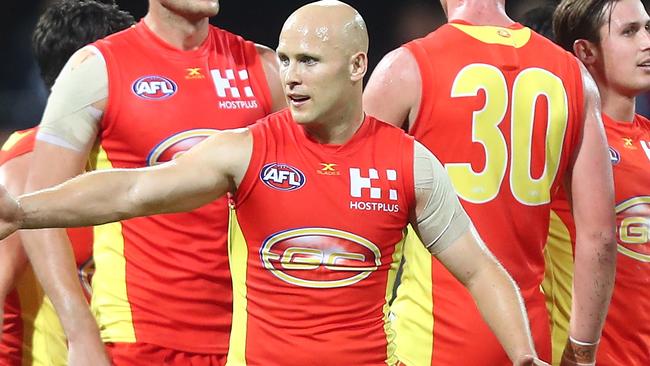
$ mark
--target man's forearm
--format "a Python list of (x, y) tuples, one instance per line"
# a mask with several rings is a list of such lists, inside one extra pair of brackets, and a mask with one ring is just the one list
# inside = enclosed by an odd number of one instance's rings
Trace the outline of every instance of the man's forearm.
[(480, 273), (477, 273), (467, 286), (477, 304), (482, 316), (498, 339), (513, 362), (519, 357), (526, 354), (536, 356), (524, 303), (514, 282), (503, 268), (496, 266), (484, 266)]
[(601, 332), (606, 316), (614, 284), (616, 267), (616, 243), (610, 235), (597, 235), (590, 238), (578, 233), (576, 239), (572, 312), (570, 326), (570, 336), (579, 341), (593, 343), (599, 340)]
[(79, 227), (106, 223), (134, 216), (135, 211), (133, 206), (129, 206), (129, 191), (137, 173), (125, 170), (113, 170), (86, 174), (51, 188), (20, 196), (18, 200), (20, 207), (20, 229)]
[(72, 341), (82, 337), (95, 336), (98, 340), (98, 329), (93, 316), (91, 314), (78, 279), (75, 259), (66, 232), (62, 229), (52, 229), (48, 230), (26, 231), (21, 232), (22, 241), (34, 269), (45, 291), (52, 302), (58, 314), (67, 337)]

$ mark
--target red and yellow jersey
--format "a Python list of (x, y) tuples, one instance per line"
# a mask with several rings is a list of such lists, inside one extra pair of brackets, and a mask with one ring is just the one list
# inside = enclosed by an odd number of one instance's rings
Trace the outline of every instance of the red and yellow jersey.
[[(134, 168), (155, 165), (172, 159), (198, 143), (217, 130), (243, 127), (268, 114), (270, 110), (270, 93), (260, 58), (253, 43), (212, 26), (204, 43), (196, 50), (182, 51), (172, 47), (157, 37), (142, 21), (134, 27), (101, 40), (94, 44), (106, 61), (109, 81), (108, 103), (101, 123), (98, 145), (93, 157), (97, 169)], [(231, 321), (231, 285), (227, 254), (227, 235), (228, 215), (227, 202), (224, 198), (189, 213), (162, 215), (134, 219), (96, 227), (94, 248), (96, 268), (93, 284), (92, 307), (100, 326), (104, 342), (142, 342), (188, 352), (226, 355)]]
[(231, 266), (234, 286), (234, 315), (228, 363), (232, 365), (295, 366), (314, 365), (392, 365), (396, 363), (388, 317), (388, 303), (401, 257), (405, 228), (415, 201), (413, 177), (413, 139), (396, 128), (368, 116), (350, 141), (342, 145), (324, 145), (312, 140), (301, 126), (294, 122), (286, 110), (267, 117), (251, 127), (254, 149), (250, 164), (235, 196), (230, 235)]
[[(18, 278), (14, 290), (8, 296), (4, 305), (4, 322), (2, 336), (0, 344), (0, 366), (40, 365), (44, 366), (67, 365), (67, 343), (64, 333), (52, 304), (45, 295), (33, 272), (29, 265)], [(93, 273), (92, 252), (92, 229), (88, 228), (68, 229), (68, 231), (83, 288), (87, 291), (86, 295), (90, 297), (90, 288), (89, 281)], [(28, 154), (33, 151), (36, 133), (36, 128), (18, 131), (11, 135), (0, 151), (0, 166), (15, 158)]]
[[(572, 56), (541, 36), (518, 24), (507, 28), (452, 22), (423, 38), (407, 43), (404, 47), (411, 52), (418, 64), (423, 87), (419, 112), (411, 128), (412, 135), (433, 152), (444, 165), (462, 204), (483, 240), (519, 285), (525, 300), (537, 349), (543, 359), (550, 357), (550, 339), (547, 313), (539, 287), (544, 275), (543, 249), (547, 237), (551, 195), (560, 185), (580, 136), (583, 102), (582, 80), (578, 63)], [(405, 269), (393, 310), (396, 316), (397, 343), (400, 360), (410, 366), (463, 364), (468, 365), (510, 365), (507, 355), (482, 319), (470, 294), (440, 263), (421, 254), (421, 247), (407, 243), (405, 250)]]
[[(623, 365), (638, 366), (650, 364), (650, 316), (647, 311), (650, 306), (650, 294), (647, 285), (650, 281), (650, 121), (637, 114), (632, 122), (620, 122), (603, 115), (613, 169), (615, 190), (618, 250), (616, 282), (597, 357), (597, 364), (606, 366)], [(571, 288), (573, 269), (573, 247), (575, 243), (575, 227), (570, 212), (569, 204), (564, 195), (558, 195), (552, 206), (556, 215), (549, 232), (548, 253), (552, 261), (544, 284), (549, 308), (555, 310), (552, 314), (554, 328), (554, 360), (560, 353), (566, 339), (571, 305)], [(621, 339), (626, 343), (622, 347)]]

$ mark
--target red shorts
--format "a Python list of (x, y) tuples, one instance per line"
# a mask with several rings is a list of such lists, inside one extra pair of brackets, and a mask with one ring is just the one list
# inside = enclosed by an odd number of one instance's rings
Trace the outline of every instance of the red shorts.
[(149, 366), (153, 365), (168, 366), (224, 366), (226, 363), (227, 355), (193, 353), (175, 350), (147, 343), (106, 343), (106, 349), (113, 365), (118, 366)]

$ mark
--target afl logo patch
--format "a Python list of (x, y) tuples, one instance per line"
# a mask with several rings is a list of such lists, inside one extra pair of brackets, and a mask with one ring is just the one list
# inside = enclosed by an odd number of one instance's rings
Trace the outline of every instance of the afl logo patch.
[(282, 191), (293, 191), (301, 188), (305, 184), (306, 180), (305, 175), (298, 169), (290, 165), (278, 163), (270, 163), (265, 165), (260, 172), (260, 178), (265, 185), (271, 188)]
[(152, 76), (145, 76), (138, 79), (132, 84), (132, 90), (136, 96), (144, 99), (153, 100), (159, 100), (166, 99), (172, 96), (177, 92), (178, 88), (175, 82), (168, 78), (160, 76), (150, 75)]
[(154, 147), (147, 156), (147, 165), (152, 166), (173, 160), (216, 132), (218, 131), (214, 129), (195, 129), (178, 133), (167, 138)]
[(378, 247), (370, 241), (360, 236), (341, 230), (314, 227), (288, 230), (276, 233), (267, 238), (260, 249), (260, 258), (264, 267), (276, 277), (286, 283), (301, 287), (314, 288), (336, 288), (348, 286), (355, 284), (370, 276), (381, 264), (381, 253)]
[(620, 162), (621, 158), (620, 154), (618, 151), (611, 147), (609, 147), (609, 150), (610, 160), (612, 164), (612, 165), (616, 165)]

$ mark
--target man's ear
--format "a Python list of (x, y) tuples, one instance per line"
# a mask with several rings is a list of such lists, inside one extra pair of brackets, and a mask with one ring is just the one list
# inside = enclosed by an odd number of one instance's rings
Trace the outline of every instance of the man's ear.
[(598, 55), (598, 50), (595, 44), (589, 41), (583, 39), (579, 39), (574, 42), (573, 46), (573, 50), (575, 55), (581, 62), (587, 66), (594, 64), (596, 62)]
[(363, 79), (367, 71), (368, 67), (368, 61), (367, 54), (363, 52), (359, 52), (351, 57), (350, 62), (350, 76), (352, 81), (359, 81)]

